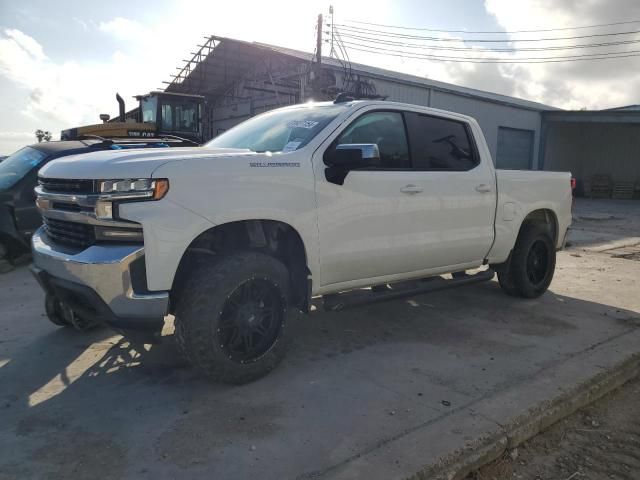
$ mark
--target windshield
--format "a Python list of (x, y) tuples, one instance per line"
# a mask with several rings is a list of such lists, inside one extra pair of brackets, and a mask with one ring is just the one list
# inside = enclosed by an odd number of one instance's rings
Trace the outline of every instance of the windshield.
[(189, 100), (175, 99), (162, 99), (161, 114), (161, 121), (162, 129), (166, 131), (172, 131), (198, 133), (198, 103)]
[(47, 154), (30, 147), (25, 147), (8, 157), (0, 163), (0, 190), (4, 190), (10, 188), (26, 175), (30, 171), (41, 163), (47, 156)]
[(346, 105), (314, 105), (291, 109), (283, 109), (271, 111), (248, 120), (238, 125), (207, 143), (205, 147), (247, 149), (257, 152), (289, 152), (294, 151), (304, 146), (345, 109)]

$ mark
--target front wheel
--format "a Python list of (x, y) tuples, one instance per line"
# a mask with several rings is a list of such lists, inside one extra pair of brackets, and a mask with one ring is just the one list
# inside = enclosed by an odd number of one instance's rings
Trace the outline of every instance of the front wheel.
[(0, 240), (0, 274), (5, 273), (11, 272), (14, 268), (9, 259), (9, 248), (1, 238)]
[(289, 275), (285, 266), (275, 258), (256, 252), (247, 252), (233, 255), (194, 271), (178, 301), (175, 316), (177, 346), (196, 369), (211, 379), (225, 383), (240, 384), (249, 382), (265, 375), (278, 365), (283, 358), (292, 335), (292, 322), (296, 316), (288, 308), (290, 294)]
[(546, 292), (553, 278), (556, 261), (556, 251), (553, 241), (547, 232), (532, 224), (523, 225), (508, 263), (503, 267), (503, 271), (498, 271), (500, 283), (506, 293), (526, 298), (536, 298)]
[(83, 318), (79, 315), (65, 303), (63, 302), (56, 296), (48, 293), (45, 298), (45, 311), (48, 319), (55, 325), (63, 327), (70, 327), (80, 332), (85, 332), (97, 326), (95, 321)]

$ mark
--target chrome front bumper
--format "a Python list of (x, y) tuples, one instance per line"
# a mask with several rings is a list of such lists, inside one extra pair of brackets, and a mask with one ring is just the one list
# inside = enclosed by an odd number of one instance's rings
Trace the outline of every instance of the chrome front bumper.
[[(135, 329), (136, 320), (161, 319), (168, 313), (169, 297), (168, 292), (147, 292), (135, 291), (132, 279), (132, 264), (144, 256), (144, 247), (124, 244), (93, 245), (78, 253), (63, 250), (50, 242), (42, 227), (41, 228), (32, 236), (33, 266), (32, 270), (41, 283), (43, 277), (60, 280), (79, 287), (85, 287), (95, 293), (108, 309), (116, 320), (108, 323), (114, 323), (125, 326), (129, 324)], [(48, 286), (43, 285), (46, 291)]]

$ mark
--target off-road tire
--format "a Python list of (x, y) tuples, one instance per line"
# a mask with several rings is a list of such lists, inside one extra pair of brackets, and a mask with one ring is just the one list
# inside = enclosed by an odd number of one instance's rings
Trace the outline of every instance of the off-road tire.
[[(513, 286), (514, 295), (525, 298), (537, 298), (546, 292), (553, 278), (556, 261), (556, 250), (553, 241), (547, 232), (533, 224), (525, 224), (521, 229), (509, 262), (507, 276), (502, 276), (507, 288)], [(534, 281), (531, 276), (537, 277), (533, 272), (531, 256), (543, 258), (535, 264), (539, 279)], [(534, 249), (543, 253), (542, 255), (535, 255)]]
[(62, 303), (60, 302), (58, 298), (51, 294), (46, 294), (45, 301), (45, 310), (47, 317), (54, 325), (65, 327), (70, 326), (70, 323), (66, 320), (64, 316)]
[[(217, 382), (236, 384), (248, 383), (265, 375), (275, 368), (284, 357), (294, 332), (294, 324), (299, 313), (288, 307), (291, 298), (290, 289), (289, 272), (283, 263), (273, 257), (257, 252), (242, 252), (198, 267), (190, 275), (177, 304), (175, 315), (175, 338), (179, 349), (186, 358), (200, 373)], [(242, 363), (231, 358), (218, 338), (223, 310), (232, 294), (245, 283), (256, 279), (266, 281), (279, 292), (282, 309), (282, 320), (275, 341), (268, 350), (256, 358)]]
[(9, 248), (1, 238), (0, 240), (0, 274), (7, 273), (14, 270), (14, 266), (9, 260), (9, 255), (10, 253)]
[(516, 288), (514, 284), (513, 278), (510, 266), (511, 256), (508, 261), (496, 267), (496, 271), (498, 278), (499, 284), (504, 293), (510, 296), (518, 296)]

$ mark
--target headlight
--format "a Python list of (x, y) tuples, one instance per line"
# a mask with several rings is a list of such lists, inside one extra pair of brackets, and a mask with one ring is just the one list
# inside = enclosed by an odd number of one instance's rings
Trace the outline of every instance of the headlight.
[(133, 199), (148, 200), (160, 200), (165, 196), (169, 189), (169, 183), (167, 179), (119, 179), (115, 180), (100, 180), (98, 185), (100, 194), (105, 197), (112, 198), (115, 200)]

